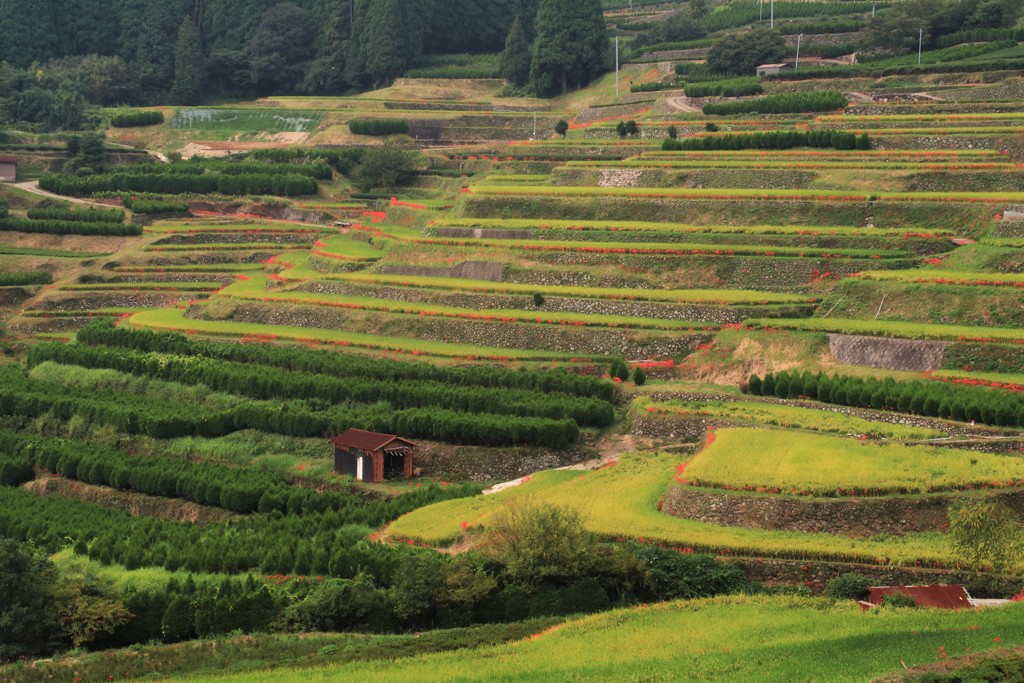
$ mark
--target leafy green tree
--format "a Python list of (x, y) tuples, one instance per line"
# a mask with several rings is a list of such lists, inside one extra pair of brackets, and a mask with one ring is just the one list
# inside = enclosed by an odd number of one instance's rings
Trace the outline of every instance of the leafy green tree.
[(302, 82), (313, 55), (313, 47), (316, 31), (312, 15), (309, 11), (293, 3), (285, 3), (271, 6), (264, 14), (259, 26), (250, 39), (247, 49), (251, 82), (260, 93), (279, 92), (297, 89)]
[(949, 532), (951, 546), (956, 554), (968, 563), (975, 566), (989, 566), (993, 571), (1001, 573), (1019, 568), (1020, 559), (1024, 554), (1024, 532), (1010, 509), (993, 498), (971, 500), (949, 510), (950, 519)]
[(201, 40), (198, 29), (190, 17), (185, 17), (180, 28), (175, 46), (175, 65), (174, 80), (170, 95), (172, 101), (176, 104), (192, 105), (201, 101), (205, 88), (206, 64)]
[(639, 127), (635, 120), (631, 119), (625, 123), (625, 132), (627, 136), (633, 137), (639, 134)]
[(633, 381), (636, 386), (641, 386), (645, 384), (647, 377), (645, 371), (639, 366), (634, 369), (633, 375)]
[(46, 655), (53, 651), (62, 640), (63, 631), (58, 608), (53, 595), (58, 579), (56, 569), (45, 557), (31, 555), (25, 548), (13, 541), (0, 539), (0, 661), (11, 660), (23, 656)]
[(707, 66), (716, 73), (733, 73), (739, 75), (753, 75), (757, 66), (767, 63), (778, 62), (786, 56), (787, 50), (783, 37), (779, 32), (766, 29), (759, 29), (742, 33), (726, 35), (715, 42), (708, 51)]
[(377, 0), (370, 5), (366, 20), (365, 32), (362, 37), (366, 69), (372, 82), (378, 86), (387, 84), (404, 72), (422, 51), (422, 38), (411, 15), (409, 5), (401, 0)]
[(174, 51), (168, 48), (175, 43), (178, 34), (180, 18), (186, 14), (189, 2), (181, 0), (120, 0), (118, 18), (120, 28), (118, 40), (118, 53), (128, 64), (137, 77), (139, 91), (134, 97), (141, 100), (161, 100), (173, 84), (174, 72)]
[(501, 54), (499, 65), (499, 74), (517, 87), (525, 85), (529, 82), (531, 61), (530, 46), (521, 18), (517, 17), (514, 21), (506, 40), (504, 50)]
[(353, 181), (364, 191), (376, 188), (384, 190), (391, 190), (401, 182), (411, 171), (413, 167), (412, 157), (410, 153), (393, 142), (387, 142), (383, 145), (367, 148), (362, 161), (353, 172)]
[(933, 25), (938, 21), (946, 3), (932, 0), (907, 0), (894, 6), (891, 10), (878, 14), (868, 21), (865, 31), (866, 42), (873, 47), (898, 54), (916, 52), (919, 42), (919, 31), (923, 29), (923, 43), (925, 47), (930, 45)]
[(569, 128), (569, 124), (563, 119), (558, 121), (555, 125), (554, 129), (557, 134), (565, 138), (567, 132)]
[(349, 51), (352, 33), (352, 5), (348, 2), (330, 3), (328, 14), (325, 18), (321, 36), (321, 48), (306, 74), (303, 84), (303, 91), (312, 94), (337, 94), (346, 90), (348, 85), (345, 77), (347, 55)]
[(25, 68), (34, 63), (41, 63), (58, 56), (61, 48), (58, 39), (63, 32), (57, 30), (60, 8), (57, 0), (40, 0), (26, 3), (22, 0), (0, 0), (0, 42), (2, 58), (19, 68)]
[(599, 0), (542, 0), (536, 18), (536, 33), (531, 70), (531, 79), (538, 94), (544, 96), (567, 92), (570, 84), (581, 88), (603, 70), (609, 44), (606, 25)]
[(528, 500), (514, 500), (506, 504), (494, 517), (488, 532), (484, 551), (488, 558), (502, 566), (510, 583), (533, 588), (543, 583), (565, 585), (591, 575), (598, 562), (593, 534), (584, 528), (581, 516), (572, 509), (534, 503)]

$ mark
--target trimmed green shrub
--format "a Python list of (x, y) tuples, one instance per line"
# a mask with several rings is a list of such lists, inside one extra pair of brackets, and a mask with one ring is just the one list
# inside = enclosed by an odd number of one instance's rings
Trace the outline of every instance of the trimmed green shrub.
[(826, 584), (824, 592), (827, 596), (837, 599), (859, 600), (865, 598), (868, 593), (868, 589), (872, 584), (871, 579), (862, 575), (854, 573), (844, 573), (829, 580)]
[(142, 233), (142, 226), (119, 223), (89, 223), (78, 221), (44, 220), (29, 220), (11, 217), (0, 219), (0, 231), (9, 231), (66, 235), (70, 234), (124, 236), (138, 235)]
[(685, 87), (685, 93), (687, 97), (709, 97), (713, 96), (734, 97), (757, 95), (764, 91), (760, 81), (757, 77), (742, 77), (728, 79), (702, 82), (688, 83)]
[(28, 219), (37, 220), (78, 221), (96, 223), (104, 222), (119, 223), (124, 222), (125, 214), (123, 210), (117, 209), (106, 210), (90, 208), (84, 209), (47, 208), (40, 209), (35, 208), (28, 210), (27, 215)]
[(163, 113), (159, 111), (127, 111), (117, 113), (111, 117), (111, 126), (119, 128), (140, 127), (145, 126), (156, 125), (164, 123), (165, 118)]
[(834, 91), (809, 91), (807, 92), (781, 93), (753, 99), (706, 104), (703, 108), (703, 113), (707, 115), (727, 115), (757, 113), (771, 114), (784, 113), (797, 113), (831, 111), (845, 108), (849, 102), (842, 93)]
[(662, 151), (707, 151), (753, 149), (787, 149), (806, 146), (821, 148), (832, 148), (844, 150), (861, 149), (870, 149), (870, 141), (866, 133), (858, 136), (850, 132), (834, 130), (816, 130), (807, 132), (787, 131), (777, 131), (761, 133), (716, 135), (681, 139), (667, 139), (662, 142)]
[(129, 198), (125, 203), (136, 214), (188, 213), (189, 209), (188, 203), (180, 202), (153, 200), (132, 200)]

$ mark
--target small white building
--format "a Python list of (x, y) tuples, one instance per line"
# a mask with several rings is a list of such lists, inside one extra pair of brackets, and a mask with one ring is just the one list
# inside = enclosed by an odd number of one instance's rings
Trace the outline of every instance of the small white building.
[(791, 68), (789, 64), (783, 63), (779, 63), (777, 64), (766, 64), (756, 67), (756, 75), (760, 77), (777, 74), (783, 71), (789, 70)]

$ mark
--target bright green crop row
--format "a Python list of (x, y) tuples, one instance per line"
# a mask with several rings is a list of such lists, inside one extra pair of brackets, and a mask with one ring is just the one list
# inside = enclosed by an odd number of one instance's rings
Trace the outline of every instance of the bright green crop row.
[(408, 339), (323, 329), (224, 321), (193, 320), (185, 317), (184, 312), (177, 308), (162, 308), (134, 314), (128, 321), (133, 327), (161, 331), (169, 331), (235, 338), (245, 338), (265, 342), (284, 341), (325, 344), (415, 355), (428, 355), (448, 358), (518, 360), (567, 360), (570, 356), (551, 352), (522, 350)]
[[(186, 251), (239, 251), (252, 250), (267, 251), (280, 250), (283, 245), (275, 243), (263, 243), (255, 242), (253, 243), (206, 243), (161, 245), (149, 245), (144, 247), (144, 251), (157, 252)], [(293, 249), (298, 245), (287, 245)]]
[(109, 255), (109, 252), (83, 252), (75, 251), (29, 248), (15, 247), (4, 245), (0, 245), (0, 255), (33, 256), (55, 258), (68, 258), (81, 259), (92, 258)]
[(986, 487), (993, 482), (1018, 482), (1024, 480), (1024, 459), (1001, 455), (931, 446), (885, 445), (845, 438), (778, 430), (730, 428), (717, 430), (710, 438), (714, 440), (690, 460), (683, 475), (691, 484), (720, 489), (754, 489), (808, 495), (852, 495), (866, 490), (876, 493), (925, 493)]
[[(866, 169), (889, 170), (1004, 170), (1008, 172), (1020, 170), (1014, 165), (1009, 163), (984, 162), (932, 161), (911, 162), (863, 159), (844, 161), (835, 159), (823, 160), (803, 159), (799, 160), (787, 159), (737, 160), (724, 158), (717, 159), (695, 160), (643, 159), (633, 159), (605, 162), (588, 160), (568, 161), (565, 166), (575, 168), (599, 168), (604, 169), (627, 168), (682, 169), (704, 169), (709, 168), (736, 169), (808, 169), (812, 170), (825, 169), (840, 169), (855, 170)], [(506, 179), (502, 176), (490, 176), (489, 180), (496, 183)]]
[(864, 612), (852, 601), (836, 603), (823, 598), (730, 596), (702, 600), (645, 605), (594, 615), (560, 625), (517, 642), (426, 655), (342, 664), (326, 664), (321, 668), (274, 669), (270, 671), (200, 675), (187, 680), (227, 683), (317, 683), (351, 681), (443, 683), (458, 682), (548, 683), (554, 681), (609, 681), (661, 683), (694, 683), (705, 680), (726, 683), (791, 683), (795, 681), (829, 681), (833, 683), (859, 683), (938, 660), (1022, 644), (1024, 638), (1019, 627), (1024, 615), (1021, 605), (982, 610), (881, 609)]
[(778, 200), (855, 201), (883, 200), (900, 201), (1024, 202), (1024, 192), (875, 192), (868, 194), (839, 192), (831, 194), (818, 190), (786, 189), (770, 190), (748, 189), (648, 188), (595, 187), (591, 186), (566, 187), (531, 186), (527, 187), (482, 185), (474, 187), (473, 193), (482, 195), (511, 196), (596, 197), (654, 198), (675, 199), (759, 199)]
[[(918, 159), (955, 159), (983, 157), (987, 160), (998, 161), (1002, 158), (998, 151), (986, 149), (956, 150), (941, 149), (929, 150), (818, 150), (808, 149), (764, 150), (758, 149), (711, 151), (694, 151), (685, 153), (687, 159), (717, 158), (772, 157), (797, 158), (812, 158), (842, 160), (862, 159), (891, 159), (895, 161), (903, 161), (909, 158)], [(644, 152), (641, 156), (645, 158), (679, 158), (678, 152), (665, 152), (658, 150)]]
[[(891, 237), (900, 233), (892, 229), (877, 228), (790, 225), (782, 226), (759, 225), (735, 226), (726, 225), (718, 226), (694, 225), (678, 223), (639, 221), (616, 221), (529, 219), (449, 218), (435, 221), (436, 227), (460, 227), (494, 229), (552, 229), (575, 230), (677, 232), (684, 233), (711, 233), (765, 235), (786, 234), (799, 235), (803, 234), (819, 236), (829, 235), (844, 236)], [(930, 236), (952, 235), (952, 231), (945, 229), (928, 229), (923, 234)], [(915, 231), (915, 236), (923, 233)]]
[(722, 418), (735, 422), (760, 424), (841, 434), (863, 434), (882, 438), (919, 440), (947, 436), (943, 431), (868, 420), (827, 409), (802, 408), (789, 405), (750, 401), (675, 401), (653, 402), (644, 397), (634, 401), (633, 408), (637, 413), (647, 413), (696, 417)]
[(744, 290), (681, 290), (639, 289), (542, 285), (511, 283), (497, 283), (492, 281), (420, 276), (389, 275), (376, 273), (358, 272), (338, 274), (320, 274), (318, 279), (333, 279), (368, 284), (376, 284), (486, 293), (493, 294), (516, 294), (531, 295), (538, 292), (545, 296), (669, 302), (674, 303), (694, 303), (724, 305), (790, 304), (808, 303), (808, 299), (803, 296), (790, 294)]
[(127, 265), (114, 267), (114, 271), (118, 273), (150, 273), (173, 272), (200, 272), (231, 273), (243, 271), (263, 270), (263, 264), (257, 263), (229, 263), (211, 264), (165, 265), (156, 266), (150, 265), (143, 265), (135, 266)]
[(746, 321), (750, 325), (775, 328), (874, 336), (917, 339), (993, 341), (1024, 343), (1024, 330), (1004, 328), (917, 323), (898, 321), (877, 321), (831, 318), (806, 318), (804, 319), (757, 319)]
[(664, 330), (675, 332), (714, 329), (706, 323), (614, 315), (584, 314), (514, 309), (474, 309), (416, 302), (399, 301), (376, 297), (313, 293), (294, 291), (266, 291), (262, 278), (249, 281), (240, 281), (224, 289), (219, 295), (242, 299), (312, 305), (384, 312), (409, 315), (476, 320), (488, 322), (527, 323), (589, 327)]
[(1024, 112), (989, 112), (987, 113), (965, 113), (951, 114), (947, 113), (925, 114), (896, 114), (874, 115), (822, 115), (815, 117), (815, 121), (833, 123), (887, 121), (933, 121), (943, 123), (953, 123), (958, 121), (1011, 120), (1024, 119)]
[(269, 232), (300, 233), (322, 233), (331, 232), (331, 228), (323, 227), (318, 227), (306, 224), (282, 223), (211, 223), (168, 221), (158, 221), (144, 228), (145, 233), (224, 233), (242, 232), (263, 233)]
[(634, 453), (621, 456), (617, 465), (584, 474), (574, 471), (547, 471), (536, 474), (527, 482), (499, 493), (432, 505), (412, 512), (396, 520), (388, 529), (389, 534), (403, 538), (412, 538), (432, 544), (445, 544), (462, 537), (464, 521), (474, 528), (487, 527), (491, 518), (508, 501), (528, 497), (537, 503), (567, 506), (581, 513), (587, 528), (603, 536), (614, 538), (642, 538), (717, 552), (739, 555), (834, 559), (887, 564), (942, 563), (950, 561), (951, 553), (946, 540), (941, 534), (909, 534), (899, 538), (859, 539), (829, 534), (760, 530), (715, 525), (670, 516), (659, 511), (657, 504), (677, 476), (677, 468), (687, 456), (658, 453)]
[(954, 380), (959, 379), (968, 380), (968, 383), (978, 383), (994, 385), (997, 384), (1024, 387), (1024, 374), (1018, 373), (1008, 373), (938, 370), (931, 374), (937, 378)]

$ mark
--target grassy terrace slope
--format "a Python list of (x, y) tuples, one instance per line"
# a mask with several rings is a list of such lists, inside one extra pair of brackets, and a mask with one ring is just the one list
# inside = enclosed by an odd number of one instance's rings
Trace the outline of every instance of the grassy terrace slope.
[(878, 321), (831, 318), (811, 318), (807, 319), (758, 319), (747, 321), (750, 325), (776, 328), (835, 333), (919, 339), (997, 341), (1019, 343), (1024, 343), (1024, 330), (1005, 328), (902, 322), (903, 321)]
[(994, 482), (1024, 484), (1024, 458), (926, 446), (882, 445), (834, 437), (770, 430), (740, 429), (722, 429), (709, 436), (711, 443), (688, 462), (683, 476), (690, 485), (725, 489), (762, 490), (805, 495), (838, 495), (852, 493), (921, 493), (990, 486)]
[(183, 311), (177, 308), (165, 308), (138, 313), (129, 319), (129, 324), (137, 328), (158, 331), (174, 331), (233, 339), (242, 338), (324, 344), (409, 354), (415, 356), (426, 355), (450, 358), (503, 360), (569, 360), (568, 354), (445, 343), (315, 328), (257, 324), (240, 322), (199, 320), (186, 318)]
[(661, 513), (657, 506), (668, 486), (672, 485), (685, 456), (660, 453), (635, 453), (622, 456), (617, 465), (584, 474), (572, 471), (544, 471), (523, 484), (496, 494), (437, 504), (420, 509), (401, 517), (388, 528), (392, 536), (415, 539), (432, 544), (446, 544), (461, 537), (463, 521), (474, 527), (487, 526), (490, 518), (507, 501), (528, 496), (537, 502), (571, 507), (581, 513), (587, 527), (596, 533), (609, 538), (642, 538), (726, 554), (844, 560), (870, 563), (921, 564), (931, 565), (947, 562), (951, 552), (944, 537), (938, 534), (914, 534), (881, 540), (855, 539), (827, 534), (812, 534), (778, 531), (763, 531), (721, 526), (672, 517)]
[(512, 644), (397, 660), (383, 660), (311, 670), (261, 672), (219, 677), (209, 675), (188, 680), (236, 682), (368, 680), (379, 681), (671, 681), (773, 681), (788, 683), (799, 680), (862, 681), (912, 665), (933, 662), (938, 658), (982, 651), (1024, 642), (1019, 626), (1024, 610), (1019, 606), (974, 612), (883, 610), (863, 614), (856, 605), (802, 598), (731, 597), (697, 601), (666, 603), (591, 616)]

